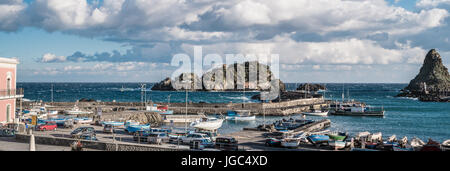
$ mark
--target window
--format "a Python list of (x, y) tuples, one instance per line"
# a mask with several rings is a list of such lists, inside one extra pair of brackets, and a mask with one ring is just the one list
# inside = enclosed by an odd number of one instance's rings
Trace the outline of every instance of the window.
[(6, 107), (6, 121), (9, 122), (10, 122), (10, 118), (11, 106), (9, 103)]

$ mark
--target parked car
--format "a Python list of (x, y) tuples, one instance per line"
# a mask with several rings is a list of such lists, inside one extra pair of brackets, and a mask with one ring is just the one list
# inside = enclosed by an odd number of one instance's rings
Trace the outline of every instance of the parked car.
[(214, 143), (209, 139), (211, 138), (200, 138), (202, 139), (197, 139), (193, 140), (189, 143), (190, 149), (201, 149), (210, 148), (214, 147)]
[(95, 134), (95, 129), (92, 127), (81, 127), (77, 128), (73, 131), (71, 133), (71, 137), (74, 138), (82, 138), (84, 136), (94, 136)]
[(87, 140), (96, 141), (99, 139), (96, 138), (96, 134), (82, 134), (80, 137), (80, 139)]
[(147, 137), (152, 133), (152, 130), (150, 129), (146, 130), (142, 130), (136, 131), (133, 135), (133, 140), (136, 141), (140, 140), (142, 142), (147, 141)]
[(39, 131), (54, 130), (56, 130), (57, 126), (56, 122), (51, 121), (47, 121), (49, 122), (44, 122), (46, 123), (42, 124), (37, 125), (35, 129)]
[(114, 133), (116, 132), (116, 128), (117, 129), (121, 126), (115, 126), (111, 124), (105, 124), (103, 130), (104, 133)]
[(197, 132), (195, 133), (199, 133), (207, 135), (211, 140), (212, 141), (214, 142), (215, 141), (217, 136), (218, 136), (217, 133), (213, 132), (201, 131), (202, 132)]
[(217, 137), (215, 142), (215, 146), (214, 146), (216, 149), (230, 151), (237, 151), (238, 149), (238, 142), (235, 138), (229, 137)]
[(178, 133), (171, 132), (173, 133), (168, 133), (169, 138), (169, 142), (177, 142), (182, 138), (180, 137), (184, 137), (188, 134), (183, 132), (176, 132)]
[(160, 144), (169, 142), (169, 138), (167, 133), (162, 133), (164, 132), (160, 133), (155, 132), (150, 134), (149, 135), (147, 139), (148, 142), (152, 144), (157, 144), (161, 145)]
[(5, 129), (0, 129), (0, 137), (11, 137), (15, 136), (15, 130), (11, 129), (7, 129), (9, 128)]
[(180, 139), (180, 143), (184, 143), (188, 144), (192, 141), (197, 140), (207, 139), (211, 140), (210, 137), (205, 134), (197, 133), (191, 133), (187, 135), (188, 136), (182, 137)]
[(69, 119), (65, 121), (64, 122), (63, 126), (64, 128), (68, 128), (72, 129), (74, 127), (74, 123), (73, 119)]

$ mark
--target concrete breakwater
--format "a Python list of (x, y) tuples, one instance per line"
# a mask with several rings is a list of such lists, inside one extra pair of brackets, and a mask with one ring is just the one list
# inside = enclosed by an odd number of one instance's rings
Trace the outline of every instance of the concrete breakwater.
[[(101, 150), (106, 151), (181, 151), (180, 149), (163, 147), (158, 146), (154, 145), (149, 145), (137, 144), (117, 142), (118, 143), (96, 141), (80, 140), (82, 144), (85, 148)], [(35, 136), (35, 143), (38, 144), (52, 145), (69, 147), (72, 143), (79, 140), (69, 138), (59, 137), (51, 137), (39, 136)], [(30, 135), (22, 134), (16, 134), (16, 139), (18, 142), (22, 142), (26, 143), (30, 142)]]
[[(267, 103), (194, 103), (188, 103), (187, 110), (187, 114), (195, 114), (199, 113), (210, 114), (226, 114), (228, 110), (249, 110), (256, 115), (263, 115), (264, 113), (268, 116), (282, 116), (294, 114), (309, 110), (313, 108), (317, 109), (327, 105), (326, 101), (322, 98), (310, 98), (306, 99), (299, 99), (279, 102)], [(126, 111), (140, 111), (145, 110), (145, 106), (152, 105), (152, 103), (128, 102), (79, 102), (77, 106), (81, 109), (84, 110), (96, 112), (100, 107), (103, 114), (113, 113), (117, 114)], [(71, 109), (76, 104), (73, 102), (54, 102), (52, 103), (45, 103), (51, 107), (47, 107), (47, 109), (52, 110), (57, 110), (61, 113), (65, 110)], [(169, 110), (173, 110), (175, 114), (186, 114), (186, 103), (157, 103), (160, 105), (169, 105)], [(29, 108), (35, 103), (31, 102), (24, 102), (22, 107)]]

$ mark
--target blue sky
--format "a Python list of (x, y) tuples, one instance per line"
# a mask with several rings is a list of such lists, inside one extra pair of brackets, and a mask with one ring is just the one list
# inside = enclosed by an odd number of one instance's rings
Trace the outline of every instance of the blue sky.
[(407, 83), (417, 74), (426, 54), (430, 49), (435, 48), (440, 52), (447, 67), (450, 62), (450, 24), (450, 0), (379, 0), (357, 1), (335, 0), (232, 0), (224, 1), (194, 0), (190, 1), (170, 0), (161, 1), (153, 0), (144, 1), (130, 0), (66, 0), (0, 0), (0, 57), (17, 57), (21, 63), (18, 67), (18, 81), (25, 82), (156, 82), (173, 73), (177, 68), (169, 65), (174, 54), (183, 53), (193, 56), (193, 46), (203, 46), (203, 54), (216, 53), (222, 56), (229, 53), (255, 54), (266, 53), (275, 53), (280, 55), (280, 78), (285, 82), (328, 82)]

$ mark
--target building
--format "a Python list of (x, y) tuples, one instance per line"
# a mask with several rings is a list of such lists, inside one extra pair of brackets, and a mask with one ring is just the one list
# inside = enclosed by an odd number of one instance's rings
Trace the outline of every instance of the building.
[(0, 57), (0, 123), (8, 123), (13, 122), (15, 118), (16, 104), (16, 98), (23, 98), (23, 90), (16, 90), (16, 76), (17, 64), (19, 64), (18, 60), (15, 59), (3, 58)]

